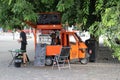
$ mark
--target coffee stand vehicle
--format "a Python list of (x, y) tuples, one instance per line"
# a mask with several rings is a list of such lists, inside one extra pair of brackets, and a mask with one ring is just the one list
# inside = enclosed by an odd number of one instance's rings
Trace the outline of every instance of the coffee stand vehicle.
[[(38, 52), (43, 48), (36, 48), (39, 46), (37, 45), (45, 44), (46, 48), (41, 51), (44, 52), (45, 52), (45, 64), (48, 65), (52, 65), (53, 63), (52, 59), (53, 59), (55, 55), (60, 53), (60, 51), (61, 47), (68, 46), (71, 48), (70, 51), (70, 56), (69, 58), (70, 60), (75, 59), (79, 59), (82, 64), (86, 64), (88, 62), (88, 58), (86, 56), (86, 51), (87, 47), (84, 42), (82, 42), (80, 38), (76, 33), (77, 32), (72, 31), (68, 31), (63, 29), (62, 27), (60, 13), (40, 13), (39, 16), (37, 23), (37, 25), (34, 25), (29, 22), (25, 22), (28, 24), (33, 28), (35, 29), (34, 36), (35, 44), (35, 48), (38, 49), (37, 51)], [(73, 43), (71, 39), (74, 39), (74, 41)]]

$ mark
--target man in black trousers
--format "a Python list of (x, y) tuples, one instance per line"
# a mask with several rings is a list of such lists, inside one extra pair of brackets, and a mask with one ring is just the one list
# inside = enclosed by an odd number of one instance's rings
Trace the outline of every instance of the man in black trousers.
[(17, 27), (16, 29), (20, 34), (20, 38), (18, 40), (19, 43), (21, 43), (21, 48), (19, 49), (21, 49), (23, 53), (22, 52), (23, 56), (23, 63), (25, 67), (26, 65), (26, 63), (28, 59), (27, 58), (26, 50), (27, 40), (26, 33), (20, 28), (22, 27)]

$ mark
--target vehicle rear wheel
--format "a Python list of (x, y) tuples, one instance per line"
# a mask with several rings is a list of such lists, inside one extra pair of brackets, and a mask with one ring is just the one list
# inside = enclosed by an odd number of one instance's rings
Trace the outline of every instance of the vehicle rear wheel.
[(54, 58), (50, 57), (46, 57), (45, 62), (46, 67), (47, 66), (51, 66), (53, 64), (53, 60), (52, 59)]

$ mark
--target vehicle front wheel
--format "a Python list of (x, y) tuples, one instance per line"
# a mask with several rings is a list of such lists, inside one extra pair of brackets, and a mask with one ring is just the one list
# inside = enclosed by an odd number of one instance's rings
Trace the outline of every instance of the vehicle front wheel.
[(87, 64), (89, 60), (88, 58), (83, 58), (85, 59), (81, 59), (80, 62), (82, 64)]

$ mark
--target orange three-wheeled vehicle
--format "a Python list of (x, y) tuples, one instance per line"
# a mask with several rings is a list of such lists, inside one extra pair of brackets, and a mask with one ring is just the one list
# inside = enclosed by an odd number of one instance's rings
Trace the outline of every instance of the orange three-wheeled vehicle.
[(60, 50), (62, 46), (69, 46), (71, 48), (70, 51), (70, 58), (69, 58), (70, 60), (75, 59), (79, 59), (82, 64), (86, 64), (88, 62), (88, 58), (86, 56), (86, 51), (87, 47), (84, 42), (82, 42), (80, 38), (76, 33), (77, 32), (72, 31), (68, 31), (63, 29), (61, 24), (61, 20), (60, 13), (40, 13), (39, 16), (38, 20), (37, 25), (33, 25), (29, 22), (26, 23), (28, 24), (34, 28), (35, 29), (34, 36), (35, 42), (35, 46), (39, 43), (43, 43), (47, 44), (45, 51), (46, 53), (45, 64), (47, 65), (51, 65), (53, 64), (52, 59), (53, 59), (55, 55), (60, 53)]

